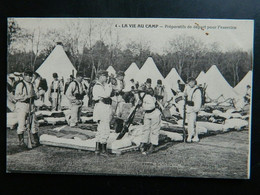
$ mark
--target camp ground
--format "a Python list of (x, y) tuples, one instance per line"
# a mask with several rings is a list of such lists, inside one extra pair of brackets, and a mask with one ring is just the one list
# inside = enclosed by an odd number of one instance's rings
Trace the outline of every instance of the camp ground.
[[(194, 146), (200, 150), (209, 150), (207, 143), (212, 144), (216, 142), (211, 140), (217, 140), (215, 148), (225, 147), (220, 151), (228, 152), (224, 148), (237, 147), (242, 147), (245, 152), (248, 149), (246, 145), (240, 144), (231, 139), (232, 135), (237, 137), (235, 140), (243, 138), (248, 141), (248, 135), (250, 120), (250, 106), (244, 106), (243, 109), (237, 109), (231, 101), (225, 101), (234, 99), (239, 96), (231, 86), (229, 85), (214, 64), (206, 73), (200, 73), (197, 79), (199, 84), (207, 85), (206, 94), (210, 102), (206, 103), (198, 114), (197, 130), (201, 138), (201, 142)], [(47, 151), (55, 152), (56, 150), (63, 151), (64, 155), (72, 151), (78, 157), (84, 154), (93, 158), (93, 152), (95, 149), (95, 137), (97, 125), (93, 120), (93, 108), (84, 106), (81, 115), (81, 122), (78, 128), (71, 128), (67, 125), (69, 114), (69, 110), (65, 107), (60, 111), (50, 111), (47, 105), (39, 108), (35, 113), (37, 117), (40, 130), (40, 138), (41, 146), (35, 150), (41, 151), (42, 155)], [(184, 142), (183, 131), (187, 130), (187, 122), (183, 128), (183, 120), (180, 113), (173, 109), (176, 105), (166, 107), (164, 111), (164, 117), (161, 125), (159, 146), (156, 148), (156, 152), (151, 158), (157, 159), (162, 154), (170, 156), (176, 154), (175, 147), (179, 152), (183, 152), (184, 148), (188, 149), (193, 146)], [(131, 124), (129, 130), (121, 140), (116, 139), (119, 133), (116, 130), (115, 123), (111, 122), (111, 127), (108, 143), (108, 149), (113, 159), (118, 158), (123, 162), (124, 155), (129, 161), (139, 150), (140, 140), (142, 133), (142, 122), (143, 110), (139, 109), (135, 117), (133, 124)], [(139, 71), (135, 63), (131, 64), (125, 73), (126, 77), (126, 82), (129, 82), (132, 77), (137, 81), (144, 82), (146, 78), (152, 78), (152, 82), (158, 79), (162, 79), (164, 84), (170, 89), (177, 90), (178, 86), (177, 81), (185, 82), (180, 77), (175, 69), (171, 70), (165, 80), (161, 74), (150, 56)], [(17, 154), (11, 154), (16, 151), (13, 141), (13, 136), (18, 120), (15, 112), (8, 112), (7, 115), (8, 139), (9, 138), (7, 151), (9, 163), (14, 163)], [(124, 112), (120, 119), (126, 120), (133, 107), (130, 103), (124, 103)], [(62, 46), (54, 49), (50, 56), (60, 54), (55, 52), (60, 49), (60, 53), (63, 54)], [(32, 151), (20, 151), (23, 153), (27, 153), (31, 155)], [(229, 141), (218, 147), (219, 142)], [(243, 177), (246, 177), (247, 173), (243, 172)], [(44, 166), (42, 170), (49, 171)], [(57, 172), (63, 169), (55, 168)], [(214, 78), (218, 80), (218, 83), (214, 82)], [(123, 175), (129, 172), (122, 172)], [(47, 58), (47, 62), (52, 58)], [(45, 75), (48, 79), (50, 75)], [(72, 68), (68, 74), (71, 74)], [(212, 90), (217, 88), (218, 91)], [(8, 165), (11, 169), (15, 169)], [(169, 89), (168, 93), (172, 92)], [(230, 140), (234, 141), (231, 144)], [(46, 64), (45, 61), (42, 66)], [(45, 159), (46, 163), (49, 161)]]
[[(253, 75), (251, 38), (253, 21), (204, 20), (198, 21), (187, 19), (180, 20), (176, 19), (171, 20), (159, 19), (142, 19), (112, 18), (108, 19), (98, 18), (44, 19), (40, 20), (33, 18), (10, 18), (8, 21), (9, 29), (16, 28), (9, 33), (19, 32), (19, 39), (13, 38), (8, 45), (8, 56), (6, 130), (6, 172), (19, 172), (62, 174), (101, 174), (124, 175), (245, 179), (250, 178), (250, 162), (252, 83)], [(220, 25), (232, 25), (240, 27), (227, 34), (228, 29), (216, 31), (212, 29), (198, 30), (199, 25)], [(183, 25), (198, 27), (189, 29), (166, 28), (166, 26)], [(137, 24), (136, 20), (140, 24), (145, 23), (144, 27), (130, 28), (119, 24)], [(239, 48), (233, 40), (241, 40), (241, 45), (246, 48)], [(158, 24), (158, 28), (150, 29), (151, 24)], [(247, 35), (240, 29), (247, 29)], [(33, 25), (40, 26), (36, 29), (32, 29)], [(36, 40), (28, 42), (28, 37)], [(29, 35), (31, 29), (35, 36)], [(231, 33), (234, 38), (230, 38)]]

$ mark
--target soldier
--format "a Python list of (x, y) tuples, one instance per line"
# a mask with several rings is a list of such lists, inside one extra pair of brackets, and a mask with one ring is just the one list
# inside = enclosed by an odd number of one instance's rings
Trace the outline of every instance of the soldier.
[(97, 75), (97, 79), (96, 83), (93, 88), (93, 99), (95, 103), (93, 114), (93, 120), (97, 122), (98, 124), (96, 136), (96, 144), (95, 155), (99, 155), (101, 149), (102, 154), (108, 153), (107, 152), (107, 140), (109, 136), (110, 130), (110, 121), (112, 117), (112, 113), (111, 108), (112, 100), (110, 97), (112, 90), (112, 86), (109, 84), (107, 84), (108, 75), (108, 71), (100, 70)]
[(8, 112), (12, 111), (12, 113), (15, 109), (15, 104), (16, 102), (14, 98), (14, 89), (15, 75), (13, 74), (9, 74), (7, 77), (7, 110)]
[(55, 110), (60, 110), (61, 108), (61, 104), (60, 106), (61, 100), (61, 93), (63, 90), (63, 85), (61, 81), (59, 80), (58, 79), (58, 75), (57, 73), (53, 73), (53, 79), (54, 79), (51, 84), (49, 88), (50, 89), (49, 92), (49, 100), (52, 104), (52, 108), (53, 112)]
[(39, 94), (40, 98), (39, 96), (39, 99), (41, 103), (41, 106), (44, 102), (45, 98), (45, 94), (48, 89), (47, 83), (46, 79), (42, 78), (39, 74), (35, 72), (33, 76), (34, 76), (32, 83), (34, 84), (34, 89), (37, 94)]
[(67, 80), (64, 86), (64, 95), (66, 95), (66, 92), (69, 85), (74, 79), (73, 75), (70, 75), (70, 76)]
[(68, 87), (66, 92), (66, 96), (70, 102), (70, 110), (71, 110), (69, 123), (70, 127), (76, 127), (80, 119), (80, 114), (81, 108), (83, 104), (83, 99), (86, 94), (84, 91), (82, 83), (83, 77), (83, 73), (81, 72), (77, 72), (76, 77), (76, 79), (72, 81)]
[(198, 113), (201, 108), (202, 104), (202, 97), (201, 90), (198, 88), (196, 80), (193, 78), (189, 78), (188, 81), (188, 85), (185, 89), (185, 93), (184, 91), (185, 96), (187, 96), (187, 100), (186, 105), (187, 103), (186, 109), (188, 125), (188, 135), (187, 142), (199, 142), (198, 134), (196, 130), (196, 120)]
[(167, 100), (165, 89), (164, 85), (162, 85), (162, 80), (158, 79), (160, 80), (157, 80), (157, 85), (154, 90), (155, 96), (156, 99), (161, 103), (162, 103), (163, 106)]
[(140, 90), (146, 91), (147, 89), (152, 88), (151, 86), (152, 82), (151, 78), (147, 78), (146, 82), (140, 86)]
[(251, 94), (251, 86), (249, 85), (247, 85), (246, 90), (246, 95), (245, 93), (244, 99), (245, 103), (250, 104)]
[(157, 108), (156, 103), (156, 98), (154, 97), (154, 93), (152, 88), (147, 88), (142, 102), (142, 106), (145, 112), (144, 116), (143, 135), (141, 141), (140, 147), (140, 151), (145, 155), (153, 153), (154, 149), (155, 146), (158, 145), (159, 136), (159, 132), (161, 125), (161, 113), (159, 109)]
[(120, 117), (122, 113), (123, 103), (125, 102), (123, 98), (124, 93), (123, 91), (125, 87), (124, 78), (125, 75), (124, 72), (120, 71), (117, 74), (116, 81), (115, 85), (111, 85), (113, 86), (114, 95), (116, 95), (111, 99), (116, 102), (117, 106), (116, 112), (115, 114)]
[(17, 102), (16, 104), (16, 108), (18, 123), (17, 132), (19, 140), (19, 145), (21, 146), (25, 146), (24, 139), (24, 131), (26, 131), (26, 124), (27, 117), (30, 111), (30, 98), (32, 103), (31, 107), (32, 119), (31, 130), (32, 135), (33, 133), (34, 142), (35, 140), (34, 146), (36, 146), (40, 145), (39, 140), (38, 132), (38, 128), (36, 124), (36, 117), (34, 111), (34, 109), (33, 100), (37, 98), (37, 96), (34, 90), (33, 84), (31, 83), (32, 81), (33, 72), (29, 71), (25, 71), (27, 72), (24, 72), (23, 81), (19, 81), (21, 82), (17, 84), (15, 91), (15, 98)]

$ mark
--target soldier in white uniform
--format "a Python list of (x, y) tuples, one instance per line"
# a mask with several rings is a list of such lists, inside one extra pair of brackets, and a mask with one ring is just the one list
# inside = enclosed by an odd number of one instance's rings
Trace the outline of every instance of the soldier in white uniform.
[(187, 142), (199, 142), (198, 134), (196, 130), (196, 121), (198, 113), (201, 108), (202, 104), (202, 96), (201, 91), (196, 84), (197, 84), (195, 79), (193, 78), (189, 78), (188, 81), (188, 85), (185, 89), (185, 91), (184, 93), (186, 97), (187, 95), (186, 110), (188, 126), (188, 135)]
[[(152, 88), (147, 88), (142, 102), (142, 106), (145, 112), (144, 118), (143, 133), (140, 148), (141, 152), (145, 155), (150, 154), (154, 151), (154, 147), (159, 144), (158, 143), (159, 137), (159, 132), (161, 125), (161, 113), (159, 109), (157, 108), (156, 103), (156, 99), (154, 96), (154, 92)], [(147, 150), (147, 145), (149, 145), (150, 143), (150, 146)]]
[(71, 82), (66, 91), (66, 96), (70, 102), (70, 116), (69, 125), (72, 127), (78, 126), (77, 125), (80, 119), (80, 115), (82, 104), (83, 106), (83, 101), (84, 97), (86, 94), (83, 88), (82, 82), (83, 78), (83, 73), (81, 72), (77, 72), (76, 79)]
[(49, 88), (50, 89), (49, 92), (49, 100), (52, 104), (52, 108), (53, 112), (55, 110), (60, 110), (61, 108), (61, 94), (63, 90), (63, 83), (59, 80), (58, 79), (58, 75), (57, 73), (53, 73), (53, 77), (54, 79), (51, 84)]
[(163, 85), (162, 84), (162, 80), (158, 79), (160, 80), (157, 80), (157, 85), (154, 89), (155, 96), (158, 101), (163, 105), (166, 103), (167, 99), (167, 95), (165, 90), (165, 86)]
[(16, 110), (18, 122), (17, 132), (19, 140), (19, 145), (21, 146), (25, 146), (24, 139), (24, 131), (26, 131), (26, 125), (27, 125), (29, 121), (27, 119), (29, 113), (30, 105), (30, 98), (31, 100), (31, 118), (32, 116), (31, 133), (33, 134), (34, 140), (35, 141), (34, 146), (38, 146), (40, 143), (39, 144), (38, 128), (34, 111), (35, 110), (33, 102), (37, 97), (37, 96), (34, 90), (33, 84), (31, 83), (33, 74), (31, 71), (25, 71), (24, 74), (23, 81), (17, 84), (15, 91), (15, 100), (17, 101), (16, 106)]
[(112, 85), (113, 89), (114, 95), (112, 98), (113, 101), (116, 102), (117, 106), (116, 112), (115, 114), (119, 117), (121, 116), (122, 112), (123, 105), (125, 101), (124, 101), (123, 97), (124, 93), (123, 91), (125, 87), (124, 76), (125, 76), (124, 72), (120, 71), (117, 74), (116, 81), (114, 85)]
[(97, 122), (98, 124), (96, 136), (96, 146), (95, 155), (99, 155), (101, 149), (102, 154), (108, 153), (107, 152), (107, 140), (109, 136), (110, 130), (110, 121), (112, 117), (112, 112), (111, 108), (112, 100), (110, 97), (112, 91), (112, 87), (111, 84), (107, 84), (108, 75), (108, 71), (100, 70), (97, 75), (97, 79), (96, 83), (93, 88), (93, 100), (95, 103), (93, 114), (93, 120)]

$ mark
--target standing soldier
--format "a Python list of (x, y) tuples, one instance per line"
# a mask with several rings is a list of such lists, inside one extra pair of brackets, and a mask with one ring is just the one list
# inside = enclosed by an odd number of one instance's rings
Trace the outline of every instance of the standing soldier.
[(250, 104), (251, 92), (251, 87), (252, 86), (248, 85), (246, 87), (246, 93), (244, 97), (244, 101), (248, 104)]
[[(153, 153), (154, 149), (155, 146), (158, 145), (159, 136), (159, 132), (161, 125), (161, 114), (160, 110), (156, 107), (156, 99), (154, 96), (154, 92), (152, 88), (147, 88), (149, 89), (146, 89), (145, 95), (143, 99), (142, 106), (145, 112), (144, 116), (143, 135), (141, 141), (140, 148), (141, 152), (145, 155)], [(148, 147), (149, 143), (150, 145), (148, 149)]]
[(97, 75), (97, 79), (96, 83), (93, 88), (93, 99), (95, 103), (93, 114), (93, 120), (97, 122), (98, 124), (96, 136), (96, 145), (95, 154), (99, 156), (101, 150), (103, 154), (107, 153), (107, 140), (109, 136), (110, 130), (110, 123), (112, 112), (111, 108), (112, 100), (110, 97), (112, 90), (112, 86), (108, 84), (107, 83), (108, 76), (108, 72), (103, 70), (100, 70)]
[(188, 81), (188, 85), (185, 89), (185, 93), (184, 91), (185, 96), (187, 96), (187, 100), (186, 105), (187, 103), (186, 109), (188, 124), (188, 135), (187, 142), (199, 142), (198, 134), (196, 130), (196, 121), (198, 113), (201, 108), (202, 104), (202, 97), (201, 90), (198, 88), (196, 80), (193, 78), (189, 78)]
[(83, 73), (81, 72), (77, 72), (76, 77), (76, 79), (72, 81), (68, 87), (66, 92), (66, 96), (70, 102), (70, 104), (71, 114), (70, 112), (71, 117), (69, 123), (70, 126), (73, 127), (77, 126), (78, 123), (80, 119), (80, 114), (81, 108), (83, 104), (83, 99), (85, 95), (85, 94), (82, 83), (83, 77)]
[(165, 90), (165, 86), (163, 85), (162, 84), (162, 80), (158, 79), (160, 80), (157, 80), (157, 85), (154, 90), (155, 98), (161, 103), (162, 103), (163, 106), (167, 100), (167, 98)]
[(34, 84), (34, 88), (35, 92), (39, 95), (40, 106), (44, 104), (45, 96), (45, 94), (48, 89), (47, 83), (46, 79), (42, 78), (39, 74), (35, 72), (34, 75), (34, 77), (32, 83)]
[(49, 92), (49, 100), (52, 104), (52, 111), (56, 110), (60, 110), (61, 108), (61, 104), (60, 106), (61, 100), (61, 93), (63, 90), (63, 85), (61, 81), (59, 80), (58, 79), (58, 75), (57, 73), (53, 73), (53, 77), (54, 79), (51, 84), (49, 88), (50, 89)]
[[(18, 123), (17, 132), (19, 140), (19, 145), (21, 146), (25, 146), (24, 139), (24, 131), (26, 131), (26, 120), (30, 112), (32, 113), (31, 133), (33, 134), (34, 142), (35, 140), (35, 145), (33, 146), (37, 146), (40, 145), (39, 140), (38, 132), (38, 128), (36, 125), (36, 117), (34, 111), (33, 113), (34, 108), (33, 101), (36, 97), (36, 96), (32, 82), (32, 80), (33, 72), (29, 71), (25, 71), (27, 72), (24, 72), (23, 80), (18, 83), (15, 90), (15, 98), (17, 102), (16, 104), (16, 108)], [(30, 108), (30, 99), (32, 104)], [(27, 120), (27, 122), (31, 122)]]
[(147, 89), (151, 88), (152, 81), (151, 78), (147, 78), (146, 82), (140, 86), (140, 90), (146, 91)]
[(123, 98), (124, 93), (123, 91), (125, 87), (124, 77), (125, 75), (123, 71), (119, 71), (117, 74), (116, 81), (114, 85), (112, 85), (113, 87), (114, 95), (113, 100), (116, 102), (117, 106), (116, 112), (115, 114), (120, 117), (122, 113), (123, 103), (125, 102)]

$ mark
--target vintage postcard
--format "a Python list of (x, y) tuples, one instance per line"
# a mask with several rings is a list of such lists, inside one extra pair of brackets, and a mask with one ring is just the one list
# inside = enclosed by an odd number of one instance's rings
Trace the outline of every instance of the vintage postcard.
[(208, 19), (138, 18), (8, 18), (7, 52), (7, 131), (6, 172), (59, 173), (90, 175), (125, 175), (212, 178), (250, 179), (251, 101), (252, 96), (254, 20)]

